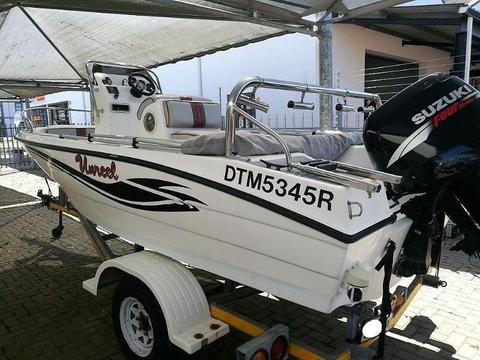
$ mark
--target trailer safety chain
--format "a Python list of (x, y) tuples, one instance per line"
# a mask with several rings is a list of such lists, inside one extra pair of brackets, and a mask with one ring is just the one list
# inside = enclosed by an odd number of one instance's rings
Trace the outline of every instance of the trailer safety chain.
[(394, 242), (390, 240), (386, 247), (386, 252), (384, 256), (380, 261), (375, 268), (376, 271), (380, 271), (383, 267), (384, 271), (383, 290), (381, 309), (380, 321), (382, 325), (382, 330), (379, 336), (377, 351), (377, 355), (373, 358), (376, 360), (381, 360), (384, 358), (385, 344), (387, 328), (387, 321), (392, 311), (392, 306), (390, 288), (390, 284), (392, 272), (393, 264), (393, 259), (396, 246)]

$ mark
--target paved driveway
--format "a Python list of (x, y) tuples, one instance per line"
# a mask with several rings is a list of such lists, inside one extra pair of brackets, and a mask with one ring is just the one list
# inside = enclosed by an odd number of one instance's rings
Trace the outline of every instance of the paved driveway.
[[(29, 181), (25, 181), (26, 174), (14, 173), (7, 175), (0, 174), (0, 359), (123, 359), (113, 332), (110, 311), (112, 289), (106, 289), (96, 298), (82, 289), (81, 282), (94, 275), (99, 262), (80, 224), (72, 220), (67, 220), (63, 238), (54, 241), (49, 234), (56, 223), (57, 214), (37, 206), (4, 207), (36, 200), (31, 196), (44, 182), (34, 174), (28, 176)], [(442, 264), (441, 277), (449, 283), (446, 289), (435, 289), (423, 287), (393, 331), (389, 334), (387, 359), (480, 359), (480, 280), (478, 276), (480, 261), (470, 260), (461, 253), (449, 252), (447, 243)], [(343, 342), (344, 321), (342, 311), (329, 315), (323, 315), (288, 302), (254, 296), (234, 304), (235, 310), (269, 324), (284, 323), (290, 326), (292, 335), (326, 351), (338, 348)], [(234, 359), (235, 347), (249, 338), (234, 332), (199, 354), (185, 359), (200, 360)], [(112, 243), (115, 252), (124, 253), (131, 250), (123, 242)]]

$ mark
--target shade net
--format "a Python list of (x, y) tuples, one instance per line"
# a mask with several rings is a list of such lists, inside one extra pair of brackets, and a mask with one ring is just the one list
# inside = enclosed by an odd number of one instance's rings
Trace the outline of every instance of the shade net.
[[(16, 2), (0, 0), (0, 80), (56, 80), (76, 82), (87, 77), (85, 66), (87, 60), (125, 63), (153, 67), (220, 51), (296, 31), (313, 32), (313, 23), (302, 18), (311, 13), (326, 10), (335, 10), (341, 13), (380, 3), (387, 5), (404, 1), (346, 0), (311, 0), (289, 1), (267, 0), (260, 1), (244, 0), (235, 1), (229, 0), (165, 0), (161, 1), (141, 0), (75, 0), (63, 1), (33, 0)], [(32, 96), (52, 92), (51, 88), (43, 88), (37, 84), (32, 86), (30, 95), (27, 87), (6, 90), (17, 96)]]

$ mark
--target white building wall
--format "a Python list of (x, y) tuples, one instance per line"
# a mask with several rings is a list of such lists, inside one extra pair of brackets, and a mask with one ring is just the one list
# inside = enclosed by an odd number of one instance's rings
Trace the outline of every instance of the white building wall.
[[(334, 24), (333, 29), (333, 64), (334, 84), (360, 91), (364, 90), (365, 53), (370, 53), (398, 60), (410, 62), (414, 61), (419, 62), (420, 76), (425, 75), (435, 72), (448, 72), (451, 67), (450, 53), (430, 47), (424, 46), (402, 46), (402, 39), (398, 37), (393, 36), (355, 25), (345, 24)], [(442, 59), (437, 61), (428, 61), (433, 59)], [(340, 80), (339, 85), (337, 79), (339, 74)]]
[[(408, 62), (419, 61), (419, 66), (420, 76), (430, 74), (436, 72), (447, 72), (451, 69), (452, 63), (448, 52), (425, 46), (402, 46), (402, 39), (398, 37), (386, 34), (355, 25), (345, 24), (334, 24), (333, 29), (333, 72), (334, 84), (360, 91), (364, 91), (364, 86), (365, 54), (368, 53)], [(401, 75), (392, 73), (392, 77)]]
[[(419, 62), (419, 77), (436, 72), (447, 72), (451, 69), (452, 63), (448, 52), (425, 46), (402, 46), (402, 38), (393, 36), (355, 25), (347, 24), (334, 24), (333, 29), (333, 83), (335, 87), (339, 87), (368, 92), (364, 87), (365, 61), (365, 55), (368, 53), (407, 62)], [(362, 126), (357, 113), (342, 114), (349, 117), (347, 123), (352, 127)], [(382, 74), (382, 77), (401, 77), (401, 73)], [(349, 103), (358, 106), (362, 105), (362, 101), (349, 101)], [(378, 71), (390, 71), (395, 69), (383, 69)]]
[[(258, 76), (262, 77), (303, 82), (316, 83), (316, 38), (299, 34), (291, 34), (248, 45), (240, 48), (236, 48), (202, 57), (202, 71), (203, 95), (219, 102), (219, 88), (222, 94), (221, 101), (223, 114), (225, 114), (227, 96), (237, 82), (248, 76)], [(285, 127), (285, 117), (288, 128), (293, 126), (293, 117), (295, 113), (295, 125), (300, 127), (303, 118), (306, 126), (311, 126), (313, 116), (313, 126), (318, 126), (318, 116), (317, 111), (311, 112), (294, 111), (286, 108), (287, 102), (293, 99), (297, 101), (300, 100), (300, 94), (294, 94), (283, 92), (267, 90), (260, 90), (258, 94), (261, 100), (271, 104), (268, 114), (257, 112), (257, 117), (261, 118), (272, 126)], [(199, 83), (198, 58), (189, 61), (163, 66), (156, 70), (162, 84), (164, 93), (200, 95)], [(318, 100), (316, 96), (307, 96), (304, 101), (313, 101), (318, 105)]]

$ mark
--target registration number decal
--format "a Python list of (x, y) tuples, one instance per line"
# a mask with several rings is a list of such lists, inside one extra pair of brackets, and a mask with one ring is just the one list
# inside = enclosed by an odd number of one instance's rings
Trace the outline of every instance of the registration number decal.
[(332, 202), (335, 195), (331, 192), (323, 189), (319, 189), (313, 186), (296, 183), (291, 183), (284, 179), (237, 167), (227, 165), (225, 171), (224, 180), (233, 183), (249, 188), (258, 190), (268, 194), (272, 193), (279, 197), (284, 197), (289, 196), (297, 202), (302, 202), (307, 205), (316, 206), (320, 208), (326, 207), (328, 211), (332, 211)]

